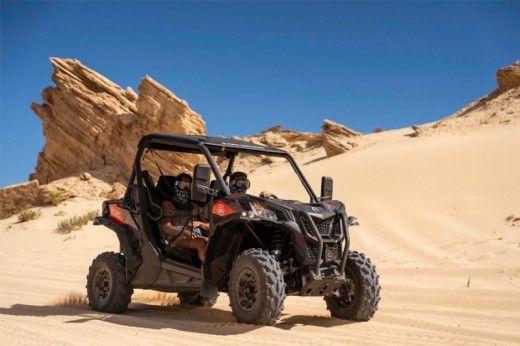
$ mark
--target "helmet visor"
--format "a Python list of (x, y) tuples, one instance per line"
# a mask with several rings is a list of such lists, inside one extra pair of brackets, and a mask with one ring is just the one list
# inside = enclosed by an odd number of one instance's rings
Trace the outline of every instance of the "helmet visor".
[(230, 185), (237, 188), (245, 188), (246, 190), (249, 189), (250, 185), (250, 183), (249, 179), (245, 178), (237, 178), (237, 179), (232, 180)]

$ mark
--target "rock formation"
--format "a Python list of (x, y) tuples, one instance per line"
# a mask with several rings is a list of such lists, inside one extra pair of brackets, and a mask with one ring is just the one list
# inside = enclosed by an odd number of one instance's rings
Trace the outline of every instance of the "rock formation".
[(322, 128), (321, 134), (323, 141), (323, 145), (326, 153), (328, 157), (340, 154), (345, 152), (349, 150), (358, 145), (353, 139), (353, 138), (361, 135), (361, 133), (357, 132), (342, 125), (329, 120), (325, 119)]
[[(137, 143), (144, 134), (156, 132), (207, 135), (205, 124), (200, 115), (192, 111), (186, 101), (182, 100), (148, 76), (143, 77), (138, 94), (129, 87), (124, 89), (75, 60), (70, 59), (50, 58), (54, 70), (52, 79), (56, 86), (46, 88), (42, 93), (43, 105), (33, 103), (31, 107), (42, 120), (46, 143), (38, 158), (34, 173), (29, 178), (44, 185), (62, 178), (77, 176), (83, 172), (89, 172), (93, 176), (110, 184), (118, 181), (126, 185), (133, 163)], [(327, 121), (325, 126), (328, 130), (321, 134), (303, 133), (290, 130), (282, 130), (282, 126), (275, 126), (258, 134), (241, 138), (252, 142), (283, 149), (295, 155), (303, 154), (321, 147), (325, 141), (330, 151), (345, 150), (353, 145), (344, 139), (356, 133), (337, 124)], [(168, 174), (177, 174), (181, 172), (190, 172), (197, 159), (192, 156), (179, 154), (174, 157), (157, 156), (144, 158), (152, 177), (157, 178), (160, 174), (156, 161), (160, 167), (170, 167)], [(277, 163), (262, 157), (244, 159), (247, 170), (252, 171), (260, 165)]]
[[(322, 138), (320, 134), (304, 132), (299, 132), (292, 130), (282, 130), (283, 125), (277, 125), (261, 132), (260, 134), (243, 137), (235, 136), (231, 138), (249, 141), (256, 144), (268, 146), (281, 149), (289, 152), (293, 157), (298, 158), (301, 154), (305, 154), (322, 147)], [(244, 171), (249, 173), (253, 172), (262, 165), (276, 164), (285, 161), (285, 159), (276, 159), (271, 157), (247, 155), (242, 155), (240, 161), (236, 167), (236, 170)], [(226, 163), (221, 168), (225, 169)], [(216, 160), (220, 164), (221, 160)]]
[(33, 180), (31, 181), (9, 186), (0, 190), (0, 212), (2, 213), (2, 217), (7, 217), (19, 211), (25, 207), (39, 204), (39, 184), (37, 180)]
[(487, 95), (469, 104), (455, 113), (428, 126), (423, 126), (424, 134), (435, 132), (451, 131), (455, 128), (463, 127), (467, 128), (489, 124), (508, 124), (520, 122), (520, 61), (516, 61), (513, 65), (499, 69), (496, 74), (498, 88)]
[(125, 188), (117, 182), (109, 184), (102, 180), (90, 176), (87, 172), (82, 174), (54, 181), (48, 184), (42, 185), (36, 180), (8, 186), (0, 190), (0, 210), (5, 217), (17, 213), (25, 207), (44, 206), (52, 203), (51, 195), (57, 193), (64, 200), (76, 197), (88, 199), (97, 198), (122, 198)]
[[(52, 77), (56, 85), (45, 89), (42, 94), (43, 105), (32, 103), (32, 108), (42, 121), (46, 143), (38, 159), (35, 173), (30, 176), (30, 182), (10, 186), (0, 190), (0, 212), (12, 213), (27, 205), (41, 205), (47, 203), (46, 199), (50, 192), (58, 191), (66, 197), (99, 197), (118, 198), (123, 194), (132, 167), (137, 144), (143, 134), (157, 132), (206, 135), (207, 131), (201, 116), (190, 109), (188, 104), (148, 76), (144, 76), (137, 95), (130, 87), (125, 90), (101, 75), (84, 66), (78, 60), (50, 58), (55, 70)], [(497, 89), (450, 116), (434, 123), (413, 127), (413, 136), (421, 136), (431, 133), (494, 123), (501, 124), (520, 123), (520, 60), (511, 65), (497, 71)], [(241, 138), (256, 143), (287, 150), (295, 156), (320, 153), (324, 148), (327, 156), (340, 154), (358, 145), (361, 134), (329, 120), (325, 120), (320, 134), (302, 133), (290, 130), (282, 130), (282, 126), (275, 126), (258, 134)], [(177, 154), (175, 158), (156, 157), (160, 166), (176, 167), (177, 172), (190, 171), (195, 159)], [(244, 169), (249, 172), (263, 164), (276, 164), (275, 160), (260, 158), (246, 158)], [(149, 162), (150, 172), (154, 177), (160, 176), (154, 162)]]
[(323, 140), (319, 134), (304, 132), (299, 132), (292, 130), (282, 130), (283, 125), (278, 125), (261, 132), (260, 134), (256, 135), (247, 136), (241, 139), (250, 141), (254, 143), (268, 146), (282, 149), (293, 153), (304, 152), (321, 145)]
[(514, 227), (520, 227), (520, 211), (519, 213), (515, 213), (508, 216), (505, 221), (506, 221), (507, 224)]
[(50, 58), (55, 70), (52, 79), (57, 86), (47, 88), (42, 92), (43, 105), (32, 103), (32, 108), (42, 121), (46, 144), (39, 156), (35, 170), (30, 179), (36, 179), (43, 184), (85, 171), (94, 172), (100, 169), (110, 172), (110, 180), (126, 180), (130, 174), (137, 144), (143, 134), (159, 132), (186, 134), (207, 134), (205, 124), (200, 115), (192, 111), (186, 102), (178, 98), (168, 90), (148, 76), (144, 77), (139, 88), (140, 94), (136, 95), (130, 87), (125, 90), (101, 75), (86, 67), (77, 60)]
[[(42, 95), (43, 105), (32, 103), (32, 108), (42, 120), (46, 144), (39, 156), (35, 170), (30, 179), (37, 179), (41, 185), (54, 180), (87, 172), (110, 183), (117, 181), (125, 183), (131, 171), (137, 143), (143, 134), (157, 132), (188, 134), (206, 134), (207, 130), (201, 116), (190, 109), (188, 104), (148, 76), (144, 76), (137, 95), (131, 88), (124, 89), (75, 60), (50, 58), (55, 70), (52, 79), (57, 86), (44, 89)], [(432, 124), (421, 126), (417, 136), (455, 126), (458, 121), (467, 124), (507, 123), (520, 120), (520, 60), (511, 65), (497, 71), (498, 89), (467, 106), (449, 117)], [(320, 134), (302, 133), (290, 130), (282, 130), (282, 126), (276, 126), (256, 135), (242, 138), (256, 143), (284, 149), (296, 155), (323, 146), (327, 156), (333, 156), (349, 150), (357, 145), (359, 133), (326, 119)], [(161, 167), (166, 159), (170, 167), (178, 167), (176, 173), (191, 170), (194, 159), (178, 154), (175, 158), (157, 158)], [(152, 168), (151, 172), (156, 178), (159, 174), (158, 169)], [(272, 163), (260, 161), (252, 163)]]
[(503, 92), (512, 88), (520, 87), (520, 60), (513, 64), (497, 71), (497, 76), (496, 74), (497, 82), (500, 91)]

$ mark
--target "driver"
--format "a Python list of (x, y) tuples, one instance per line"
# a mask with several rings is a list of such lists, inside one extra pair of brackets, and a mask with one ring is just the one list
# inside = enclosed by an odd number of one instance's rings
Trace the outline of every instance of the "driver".
[[(233, 173), (230, 177), (230, 181), (229, 186), (231, 193), (245, 193), (250, 186), (250, 182), (246, 173), (239, 171)], [(268, 191), (263, 190), (259, 195), (260, 197), (268, 199), (273, 195)]]

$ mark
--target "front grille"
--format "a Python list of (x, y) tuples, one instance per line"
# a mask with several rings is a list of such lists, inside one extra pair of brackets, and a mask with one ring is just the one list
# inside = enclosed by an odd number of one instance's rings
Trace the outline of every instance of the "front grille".
[[(324, 245), (322, 256), (323, 262), (336, 261), (338, 262), (341, 261), (341, 250), (340, 243), (328, 243)], [(314, 261), (316, 261), (318, 254), (318, 247), (313, 244), (307, 243), (307, 247), (310, 258)]]
[[(322, 219), (315, 217), (309, 217), (308, 214), (302, 213), (300, 218), (304, 232), (314, 240), (307, 240), (307, 247), (309, 258), (317, 262), (319, 256), (322, 263), (341, 262), (342, 251), (341, 244), (341, 234), (340, 219), (337, 215), (326, 219)], [(321, 256), (318, 252), (318, 244), (323, 241), (323, 246)], [(319, 234), (319, 238), (315, 232), (313, 226), (314, 226)]]
[(317, 256), (317, 252), (318, 250), (316, 245), (312, 244), (308, 244), (307, 247), (309, 255), (310, 258), (314, 261), (315, 261)]
[[(338, 218), (334, 217), (329, 218), (324, 220), (318, 218), (312, 217), (312, 221), (313, 221), (318, 231), (322, 238), (327, 239), (338, 239), (341, 235), (339, 222)], [(302, 216), (301, 220), (306, 233), (314, 237), (316, 236), (314, 232), (311, 224), (307, 217)]]

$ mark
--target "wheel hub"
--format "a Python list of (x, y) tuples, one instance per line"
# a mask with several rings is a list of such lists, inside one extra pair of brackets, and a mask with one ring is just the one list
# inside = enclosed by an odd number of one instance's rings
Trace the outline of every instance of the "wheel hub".
[(245, 311), (249, 311), (253, 310), (256, 304), (258, 299), (259, 289), (259, 284), (256, 276), (250, 269), (244, 269), (240, 274), (236, 285), (238, 297), (239, 304), (241, 309)]
[(94, 288), (94, 290), (95, 296), (99, 298), (97, 299), (103, 300), (107, 298), (110, 292), (111, 287), (110, 286), (110, 274), (106, 269), (102, 269), (97, 272)]
[(338, 295), (336, 299), (339, 304), (345, 307), (349, 305), (354, 301), (355, 297), (355, 283), (353, 279), (347, 278), (346, 283), (338, 289)]

